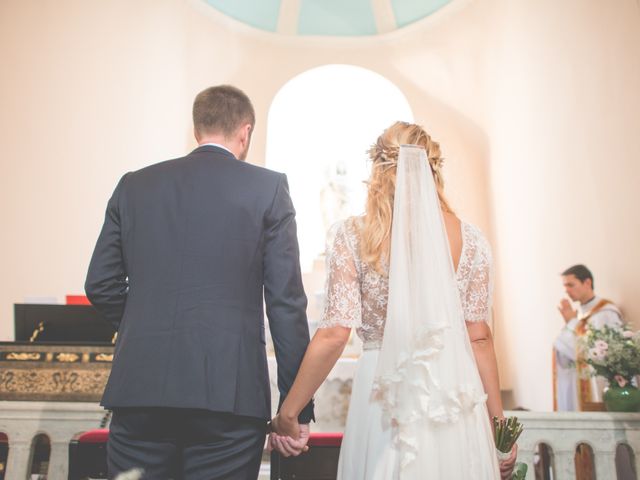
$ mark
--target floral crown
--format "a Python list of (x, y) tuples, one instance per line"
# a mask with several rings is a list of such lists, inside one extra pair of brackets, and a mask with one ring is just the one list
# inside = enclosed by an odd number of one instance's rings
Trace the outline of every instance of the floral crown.
[[(383, 146), (380, 141), (379, 141), (372, 145), (368, 152), (369, 155), (375, 165), (387, 165), (391, 167), (396, 166), (398, 161), (399, 150), (398, 146)], [(443, 157), (428, 157), (428, 161), (432, 171), (435, 173), (439, 173), (443, 164)]]

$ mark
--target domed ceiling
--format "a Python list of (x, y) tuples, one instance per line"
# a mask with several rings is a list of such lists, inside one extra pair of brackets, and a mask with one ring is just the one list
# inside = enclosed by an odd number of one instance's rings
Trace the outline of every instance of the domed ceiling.
[(271, 32), (304, 35), (351, 36), (376, 35), (404, 27), (433, 13), (453, 0), (204, 0), (207, 4), (226, 15), (255, 28)]

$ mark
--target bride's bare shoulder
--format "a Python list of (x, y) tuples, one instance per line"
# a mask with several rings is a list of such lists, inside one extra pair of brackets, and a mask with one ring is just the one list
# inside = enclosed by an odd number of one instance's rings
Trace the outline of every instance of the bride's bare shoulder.
[(463, 234), (462, 229), (462, 222), (454, 213), (450, 212), (443, 212), (443, 218), (445, 227), (449, 240), (453, 247), (461, 243)]
[(460, 228), (462, 224), (463, 223), (461, 219), (452, 212), (443, 212), (443, 217), (445, 224), (448, 230), (451, 227), (456, 228)]

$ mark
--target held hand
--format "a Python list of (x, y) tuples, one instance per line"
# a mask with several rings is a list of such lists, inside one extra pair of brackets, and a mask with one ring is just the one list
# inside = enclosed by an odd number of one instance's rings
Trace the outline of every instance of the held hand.
[(271, 430), (273, 432), (279, 436), (288, 436), (295, 440), (297, 440), (300, 434), (300, 426), (298, 423), (297, 418), (290, 418), (284, 417), (280, 414), (277, 414), (272, 420), (270, 424)]
[(517, 451), (518, 449), (517, 444), (514, 444), (509, 458), (499, 463), (500, 472), (502, 480), (510, 480), (512, 476), (516, 461), (517, 457)]
[(565, 323), (569, 322), (572, 319), (577, 316), (577, 311), (573, 309), (571, 303), (565, 298), (563, 298), (557, 308), (563, 317)]
[(276, 449), (279, 453), (285, 457), (293, 456), (297, 456), (304, 452), (308, 451), (307, 443), (309, 438), (310, 432), (308, 424), (301, 424), (299, 427), (298, 438), (294, 439), (289, 436), (282, 436), (272, 432), (269, 437), (269, 450)]

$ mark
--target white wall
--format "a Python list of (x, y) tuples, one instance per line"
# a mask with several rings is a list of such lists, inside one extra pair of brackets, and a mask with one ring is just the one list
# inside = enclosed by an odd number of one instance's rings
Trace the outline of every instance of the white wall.
[(492, 216), (494, 220), (499, 284), (499, 310), (503, 332), (502, 359), (507, 359), (517, 403), (538, 409), (551, 408), (551, 342), (563, 323), (555, 309), (562, 294), (559, 274), (574, 263), (585, 263), (594, 271), (596, 292), (618, 302), (629, 319), (640, 327), (637, 274), (640, 262), (637, 240), (640, 230), (640, 216), (635, 210), (640, 168), (640, 6), (633, 0), (613, 2), (581, 1), (504, 2), (498, 11), (497, 29), (492, 42), (487, 81), (487, 97), (492, 100), (485, 125), (490, 140)]
[(220, 15), (198, 0), (153, 0), (93, 2), (78, 0), (5, 0), (0, 3), (0, 159), (3, 173), (0, 200), (4, 234), (0, 238), (0, 339), (12, 339), (13, 304), (30, 295), (81, 293), (86, 269), (108, 197), (121, 174), (193, 149), (189, 109), (196, 92), (215, 83), (233, 83), (253, 98), (259, 120), (249, 160), (260, 165), (264, 159), (268, 108), (275, 93), (293, 76), (321, 64), (348, 63), (371, 69), (395, 83), (408, 98), (416, 117), (444, 147), (449, 195), (459, 214), (483, 227), (494, 245), (498, 276), (497, 319), (495, 329), (504, 384), (513, 386), (518, 404), (542, 410), (551, 408), (550, 345), (561, 323), (553, 308), (562, 294), (558, 272), (578, 260), (593, 267), (599, 292), (619, 301), (631, 318), (640, 318), (640, 306), (633, 304), (634, 272), (640, 262), (634, 246), (640, 227), (631, 207), (638, 175), (638, 118), (640, 74), (640, 10), (633, 0), (605, 4), (597, 0), (557, 2), (458, 1), (433, 16), (403, 30), (379, 37), (339, 39), (279, 36), (250, 29)]

